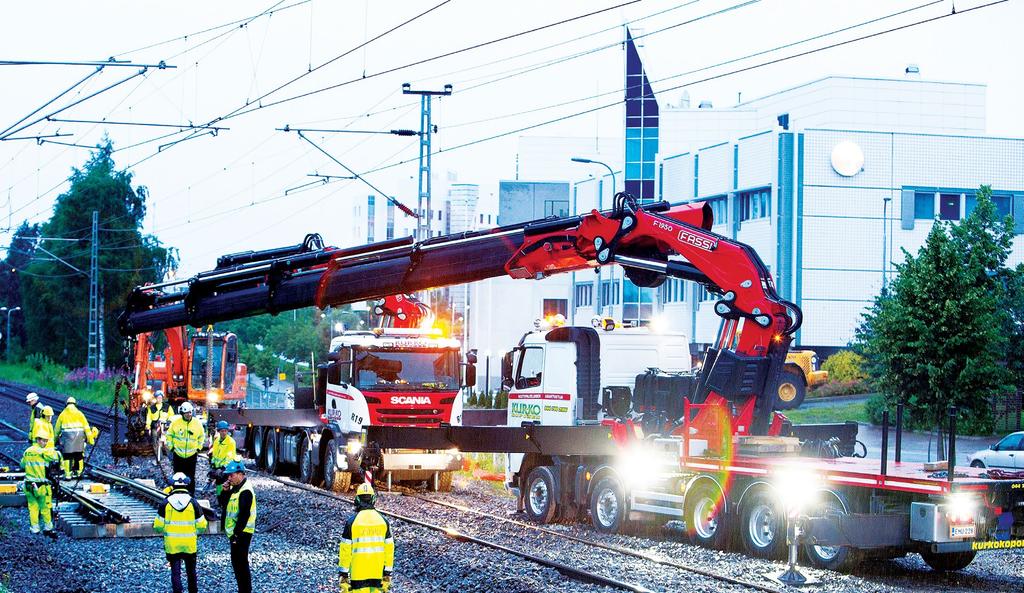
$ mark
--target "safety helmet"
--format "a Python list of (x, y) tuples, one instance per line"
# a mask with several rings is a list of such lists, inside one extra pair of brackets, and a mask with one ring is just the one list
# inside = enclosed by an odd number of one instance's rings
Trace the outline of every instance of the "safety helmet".
[(154, 393), (154, 397), (160, 399), (162, 399), (164, 396), (163, 392), (160, 390), (158, 390)]
[(356, 497), (360, 502), (367, 503), (372, 505), (375, 502), (376, 496), (375, 492), (372, 486), (369, 482), (364, 482), (358, 486), (356, 492)]
[(228, 463), (225, 467), (224, 474), (230, 474), (240, 472), (244, 473), (245, 467), (243, 463), (239, 461), (235, 460)]
[(172, 475), (171, 482), (173, 486), (187, 487), (190, 484), (191, 480), (188, 476), (181, 472), (178, 472)]
[(66, 401), (66, 404), (69, 405), (77, 404), (77, 400), (73, 397), (68, 397)]
[(43, 409), (43, 415), (46, 416), (53, 416), (54, 414), (52, 407), (48, 406), (44, 406)]
[(222, 420), (217, 422), (216, 427), (217, 430), (229, 430), (229, 425), (226, 421)]
[(194, 414), (194, 406), (189, 402), (185, 402), (180, 405), (179, 410), (180, 415), (188, 414)]
[(38, 393), (31, 392), (26, 395), (26, 403), (30, 405), (34, 405), (39, 399)]

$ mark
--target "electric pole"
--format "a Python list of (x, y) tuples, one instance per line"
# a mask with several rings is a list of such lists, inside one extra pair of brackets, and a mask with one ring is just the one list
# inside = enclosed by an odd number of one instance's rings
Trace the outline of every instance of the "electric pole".
[(416, 240), (424, 240), (431, 237), (431, 223), (433, 216), (431, 201), (431, 138), (434, 128), (431, 119), (431, 102), (433, 96), (448, 96), (452, 94), (452, 84), (445, 84), (442, 91), (418, 90), (413, 90), (409, 82), (402, 85), (403, 94), (421, 96), (421, 108), (420, 129), (418, 191), (417, 212), (420, 216), (417, 222)]
[(98, 258), (98, 211), (93, 211), (92, 216), (91, 250), (89, 276), (89, 315), (88, 326), (87, 367), (89, 371), (96, 370), (97, 374), (101, 369), (102, 362), (100, 358), (99, 339), (98, 283), (99, 279)]

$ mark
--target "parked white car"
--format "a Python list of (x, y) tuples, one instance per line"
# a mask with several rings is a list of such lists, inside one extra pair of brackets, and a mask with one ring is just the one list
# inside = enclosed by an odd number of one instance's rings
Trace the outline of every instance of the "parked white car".
[(1011, 433), (989, 448), (974, 453), (970, 459), (970, 466), (975, 467), (988, 467), (1008, 469), (1024, 469), (1024, 431)]

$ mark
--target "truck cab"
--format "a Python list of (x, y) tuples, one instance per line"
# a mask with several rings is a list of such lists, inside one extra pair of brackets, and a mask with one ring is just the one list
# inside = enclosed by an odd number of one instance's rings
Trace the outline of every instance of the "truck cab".
[[(516, 427), (528, 424), (563, 426), (598, 424), (607, 419), (624, 417), (630, 413), (639, 375), (685, 375), (691, 370), (689, 340), (681, 333), (657, 333), (646, 327), (626, 328), (599, 332), (590, 327), (565, 326), (527, 333), (505, 357), (502, 366), (503, 386), (509, 390), (507, 425)], [(529, 454), (509, 454), (506, 469), (506, 484), (518, 497), (521, 484), (534, 467), (551, 465), (552, 460)]]

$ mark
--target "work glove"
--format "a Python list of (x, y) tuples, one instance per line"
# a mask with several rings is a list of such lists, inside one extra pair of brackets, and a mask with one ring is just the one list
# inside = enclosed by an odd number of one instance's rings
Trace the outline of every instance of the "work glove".
[(391, 585), (391, 576), (384, 576), (382, 579), (382, 589), (383, 593), (388, 593)]
[(350, 589), (350, 584), (348, 575), (344, 575), (339, 577), (339, 581), (340, 589), (341, 593), (349, 593)]

